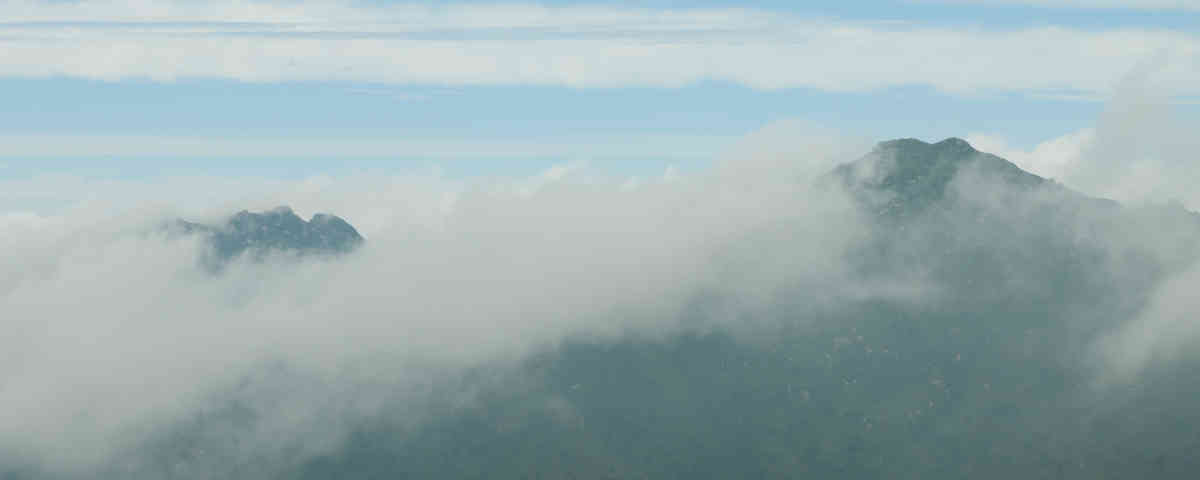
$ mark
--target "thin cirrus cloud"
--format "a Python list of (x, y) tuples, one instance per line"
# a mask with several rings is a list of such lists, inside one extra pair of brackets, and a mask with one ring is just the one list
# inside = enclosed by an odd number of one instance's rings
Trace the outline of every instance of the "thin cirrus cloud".
[(786, 13), (747, 9), (642, 9), (607, 6), (548, 7), (529, 5), (409, 5), (364, 6), (340, 2), (303, 1), (295, 3), (225, 2), (204, 5), (190, 2), (14, 2), (0, 3), (1, 77), (61, 76), (104, 80), (214, 78), (246, 82), (334, 81), (397, 84), (566, 86), (575, 88), (680, 87), (705, 82), (726, 82), (757, 89), (810, 88), (828, 91), (863, 91), (902, 85), (925, 85), (947, 92), (1018, 91), (1102, 95), (1112, 89), (1111, 81), (1150, 57), (1166, 58), (1161, 77), (1181, 95), (1200, 94), (1200, 34), (1166, 29), (1081, 29), (1056, 25), (1004, 30), (924, 25), (906, 22), (870, 22), (808, 18)]
[(1169, 10), (1189, 10), (1200, 11), (1200, 1), (1192, 0), (917, 0), (923, 3), (961, 4), (985, 6), (1010, 5), (1055, 8), (1107, 9)]
[(680, 159), (704, 159), (732, 144), (736, 136), (659, 134), (636, 136), (596, 135), (561, 138), (508, 139), (420, 138), (406, 137), (368, 138), (228, 138), (216, 136), (173, 136), (101, 134), (0, 134), (0, 155), (25, 159), (64, 157), (178, 157), (181, 151), (192, 157), (358, 157), (419, 158), (445, 160), (479, 158), (555, 157), (562, 158), (641, 158), (652, 153), (671, 152), (666, 157)]

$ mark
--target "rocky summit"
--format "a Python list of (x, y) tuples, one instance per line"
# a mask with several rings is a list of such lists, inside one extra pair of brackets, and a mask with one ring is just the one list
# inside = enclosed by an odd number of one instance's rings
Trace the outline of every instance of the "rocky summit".
[(273, 252), (288, 252), (300, 254), (339, 254), (351, 251), (363, 243), (364, 239), (353, 226), (338, 216), (322, 213), (315, 214), (308, 222), (298, 216), (290, 207), (281, 206), (271, 210), (258, 213), (243, 210), (233, 215), (221, 225), (208, 225), (180, 220), (176, 221), (176, 227), (184, 233), (194, 233), (207, 235), (214, 254), (218, 260), (225, 261), (249, 252), (257, 257)]

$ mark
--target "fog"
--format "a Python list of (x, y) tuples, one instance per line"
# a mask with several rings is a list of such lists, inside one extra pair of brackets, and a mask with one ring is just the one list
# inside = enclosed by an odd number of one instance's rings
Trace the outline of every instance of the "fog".
[[(838, 189), (817, 188), (818, 176), (861, 152), (861, 143), (827, 139), (781, 143), (796, 136), (798, 125), (782, 124), (763, 130), (709, 171), (685, 176), (667, 170), (661, 178), (613, 178), (585, 165), (565, 164), (530, 178), (451, 180), (432, 174), (308, 179), (294, 183), (270, 182), (245, 197), (179, 207), (161, 199), (152, 207), (93, 198), (51, 214), (8, 213), (0, 230), (0, 248), (7, 252), (0, 269), (0, 310), (5, 311), (0, 378), (0, 450), (59, 472), (86, 472), (136, 451), (157, 430), (210, 409), (232, 394), (268, 419), (227, 454), (253, 455), (256, 449), (328, 448), (345, 432), (338, 424), (370, 415), (398, 397), (415, 398), (429, 381), (469, 368), (513, 362), (570, 338), (656, 337), (684, 330), (731, 326), (750, 330), (783, 287), (811, 289), (813, 305), (875, 295), (918, 298), (922, 291), (910, 282), (852, 283), (840, 257), (866, 234), (858, 213)], [(346, 258), (297, 260), (282, 254), (261, 262), (242, 260), (216, 275), (197, 267), (203, 245), (198, 238), (170, 236), (155, 226), (173, 217), (215, 221), (241, 208), (259, 209), (291, 204), (304, 217), (322, 210), (340, 215), (358, 227), (369, 241)], [(239, 391), (237, 386), (261, 372), (265, 364), (287, 369), (301, 389), (256, 385)], [(684, 324), (681, 313), (701, 291), (716, 304)], [(138, 198), (136, 182), (121, 187), (127, 198)], [(207, 185), (197, 178), (190, 193), (200, 195)]]
[[(206, 424), (188, 461), (166, 469), (179, 479), (224, 476), (232, 464), (246, 477), (274, 476), (305, 459), (337, 451), (357, 429), (385, 417), (390, 424), (416, 428), (456, 409), (469, 409), (481, 393), (505, 383), (537, 382), (520, 369), (523, 362), (573, 343), (660, 342), (688, 333), (725, 331), (741, 342), (776, 351), (781, 328), (817, 334), (842, 327), (825, 323), (882, 302), (906, 307), (884, 312), (918, 326), (921, 312), (935, 318), (961, 318), (999, 329), (996, 322), (1023, 315), (1057, 323), (1014, 325), (1018, 341), (997, 333), (972, 347), (867, 339), (866, 351), (952, 351), (952, 363), (995, 350), (1014, 373), (1050, 366), (1081, 374), (1090, 387), (1058, 389), (1051, 408), (1021, 421), (1054, 421), (1053, 413), (1100, 404), (1118, 408), (1117, 390), (1141, 382), (1148, 368), (1167, 369), (1188, 358), (1188, 343), (1197, 333), (1195, 226), (1185, 225), (1193, 216), (1177, 208), (1139, 201), (1114, 214), (1108, 203), (1070, 203), (1081, 197), (1056, 182), (1032, 190), (997, 184), (976, 170), (959, 171), (947, 190), (965, 207), (944, 217), (917, 219), (907, 229), (883, 229), (829, 175), (835, 166), (856, 159), (871, 149), (868, 143), (798, 122), (779, 122), (747, 137), (708, 170), (683, 174), (669, 169), (654, 177), (620, 178), (583, 163), (567, 163), (528, 177), (451, 179), (436, 174), (350, 175), (292, 181), (176, 178), (164, 183), (124, 181), (106, 187), (120, 194), (79, 199), (65, 207), (41, 212), (9, 211), (0, 217), (0, 462), (51, 475), (86, 477), (93, 472), (151, 471), (157, 449), (188, 425)], [(161, 228), (171, 218), (218, 223), (232, 212), (292, 205), (304, 217), (324, 211), (346, 218), (368, 239), (360, 249), (344, 257), (295, 257), (280, 252), (263, 260), (238, 259), (217, 273), (199, 267), (204, 252), (202, 238), (176, 235)], [(1086, 158), (1112, 169), (1113, 156), (1087, 156), (1086, 152), (1119, 150), (1127, 136), (1108, 134), (1136, 122), (1142, 111), (1119, 102), (1102, 118), (1095, 147), (1083, 149)], [(582, 422), (574, 404), (557, 395), (545, 400), (544, 408), (559, 422)], [(886, 156), (858, 171), (861, 182), (880, 178), (895, 166)], [(991, 391), (1004, 374), (952, 383), (953, 389)], [(832, 371), (839, 348), (865, 341), (857, 331), (836, 337), (825, 369)], [(80, 184), (66, 177), (25, 181), (45, 188)], [(230, 404), (256, 419), (248, 427), (228, 419)], [(945, 394), (944, 373), (920, 373)], [(887, 251), (885, 266), (869, 266), (872, 251)], [(889, 419), (862, 414), (883, 429)], [(232, 186), (225, 195), (211, 193), (214, 185)]]
[[(1182, 208), (1197, 212), (1200, 202), (1195, 186), (1200, 178), (1200, 140), (1192, 133), (1197, 126), (1194, 118), (1181, 113), (1179, 92), (1162, 83), (1162, 73), (1167, 65), (1164, 55), (1149, 57), (1114, 84), (1113, 93), (1093, 125), (1040, 143), (1031, 149), (1012, 148), (999, 138), (976, 134), (968, 137), (979, 149), (996, 153), (1032, 172), (1057, 181), (1070, 188), (1092, 196), (1117, 200), (1132, 208), (1121, 221), (1099, 232), (1089, 232), (1089, 240), (1103, 245), (1112, 258), (1128, 255), (1146, 255), (1172, 272), (1127, 325), (1114, 330), (1094, 346), (1104, 383), (1127, 384), (1146, 368), (1172, 365), (1188, 352), (1200, 329), (1193, 319), (1196, 308), (1189, 292), (1198, 285), (1192, 219), (1173, 209)], [(1130, 274), (1117, 260), (1108, 271), (1115, 278)]]

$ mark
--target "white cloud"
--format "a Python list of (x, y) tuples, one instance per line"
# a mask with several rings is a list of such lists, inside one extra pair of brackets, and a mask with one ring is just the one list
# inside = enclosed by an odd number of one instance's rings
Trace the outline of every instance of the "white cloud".
[[(1088, 238), (1106, 246), (1109, 267), (1114, 280), (1130, 274), (1123, 266), (1131, 258), (1150, 259), (1166, 276), (1159, 284), (1149, 285), (1150, 293), (1133, 317), (1100, 336), (1094, 344), (1098, 386), (1125, 385), (1152, 369), (1170, 365), (1184, 358), (1196, 358), (1193, 346), (1200, 335), (1200, 324), (1195, 313), (1200, 309), (1195, 293), (1200, 286), (1200, 265), (1195, 261), (1198, 251), (1193, 235), (1196, 216), (1166, 203), (1175, 200), (1194, 211), (1200, 207), (1200, 196), (1195, 187), (1200, 180), (1200, 166), (1196, 154), (1200, 149), (1195, 123), (1175, 115), (1168, 99), (1172, 91), (1158, 83), (1157, 71), (1161, 63), (1150, 62), (1126, 76), (1094, 126), (1042, 142), (1031, 149), (1016, 148), (998, 136), (975, 134), (967, 138), (977, 149), (1000, 155), (1035, 173), (1054, 178), (1083, 193), (1117, 200), (1127, 205), (1122, 217), (1100, 238)], [(1130, 285), (1145, 281), (1145, 277), (1135, 277)]]
[(1200, 208), (1200, 198), (1194, 186), (1200, 181), (1200, 163), (1196, 162), (1195, 152), (1200, 151), (1200, 142), (1193, 133), (1196, 124), (1174, 114), (1170, 99), (1173, 89), (1162, 82), (1159, 74), (1163, 64), (1159, 61), (1143, 64), (1124, 77), (1094, 127), (1086, 128), (1040, 143), (1031, 150), (1012, 147), (999, 136), (973, 133), (966, 138), (978, 149), (999, 155), (1034, 173), (1055, 179), (1087, 194), (1109, 198), (1128, 203), (1179, 201), (1193, 209)]
[(0, 5), (0, 15), (9, 22), (0, 27), (0, 75), (37, 77), (58, 75), (113, 80), (143, 78), (166, 81), (182, 78), (222, 78), (250, 82), (339, 80), (399, 84), (504, 85), (518, 84), (582, 87), (658, 86), (674, 87), (705, 81), (731, 82), (762, 89), (805, 87), (838, 91), (855, 91), (918, 83), (957, 93), (993, 89), (1041, 91), (1083, 95), (1107, 93), (1113, 80), (1150, 55), (1165, 55), (1169, 61), (1163, 77), (1182, 94), (1200, 93), (1200, 37), (1190, 32), (1132, 29), (1093, 31), (1059, 27), (996, 30), (802, 19), (788, 14), (741, 9), (657, 10), (610, 7), (542, 7), (526, 5), (366, 6), (335, 2), (264, 3), (223, 1), (212, 5), (187, 2), (9, 2)]
[(1200, 309), (1200, 301), (1194, 293), (1200, 282), (1200, 269), (1193, 267), (1169, 278), (1159, 286), (1136, 318), (1100, 339), (1095, 347), (1106, 370), (1100, 382), (1127, 382), (1138, 377), (1147, 369), (1177, 360), (1182, 356), (1195, 354), (1194, 346), (1200, 327), (1196, 314)]
[[(254, 431), (218, 444), (229, 451), (209, 452), (214, 473), (248, 457), (282, 451), (302, 439), (304, 450), (337, 443), (341, 419), (353, 420), (418, 389), (430, 372), (476, 365), (497, 365), (570, 337), (603, 338), (624, 333), (652, 335), (681, 328), (679, 313), (698, 290), (731, 306), (691, 320), (751, 329), (755, 311), (784, 289), (812, 293), (812, 307), (850, 295), (870, 295), (874, 286), (850, 285), (840, 257), (864, 233), (855, 213), (837, 192), (817, 191), (801, 180), (846, 158), (823, 133), (802, 136), (792, 131), (791, 139), (824, 138), (824, 143), (785, 147), (795, 154), (788, 163), (763, 152), (732, 156), (705, 173), (630, 183), (590, 172), (586, 164), (568, 164), (525, 179), (453, 181), (436, 176), (325, 177), (293, 182), (213, 179), (121, 180), (102, 190), (68, 177), (41, 179), (43, 189), (77, 197), (77, 206), (46, 215), (8, 214), (0, 218), (0, 249), (19, 254), (0, 256), (0, 385), (0, 454), (47, 461), (47, 468), (88, 471), (129, 451), (156, 429), (216, 406), (226, 388), (253, 374), (263, 361), (281, 361), (300, 374), (302, 385), (259, 384), (239, 399), (259, 417)], [(289, 203), (305, 216), (319, 210), (344, 215), (370, 239), (364, 248), (341, 261), (236, 265), (217, 278), (195, 268), (197, 244), (143, 233), (152, 220), (180, 214), (200, 220), (243, 208), (256, 209)], [(910, 281), (901, 289), (880, 289), (881, 295), (913, 295)], [(768, 136), (781, 143), (785, 137), (777, 125)]]
[(1086, 147), (1094, 141), (1095, 131), (1091, 128), (1086, 128), (1039, 143), (1030, 150), (1026, 150), (1011, 146), (1009, 142), (998, 136), (978, 133), (967, 135), (966, 140), (977, 149), (1000, 156), (1012, 162), (1023, 169), (1044, 177), (1061, 180), (1072, 168), (1076, 167)]

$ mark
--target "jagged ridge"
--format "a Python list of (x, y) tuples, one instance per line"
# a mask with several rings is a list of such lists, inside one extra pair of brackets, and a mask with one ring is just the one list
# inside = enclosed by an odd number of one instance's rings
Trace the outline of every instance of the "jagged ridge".
[(289, 251), (301, 254), (346, 253), (359, 246), (365, 240), (354, 227), (338, 216), (318, 212), (308, 221), (302, 220), (290, 207), (281, 206), (268, 211), (255, 213), (244, 210), (237, 213), (220, 226), (213, 226), (179, 220), (176, 225), (183, 233), (201, 233), (209, 236), (209, 241), (217, 258), (227, 260), (249, 251), (260, 255), (269, 251)]

